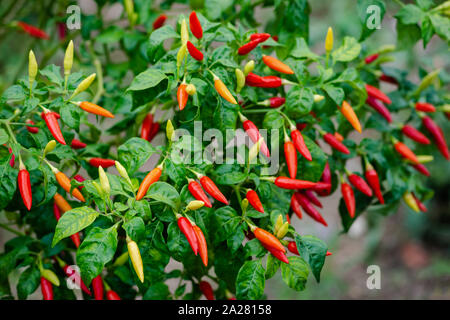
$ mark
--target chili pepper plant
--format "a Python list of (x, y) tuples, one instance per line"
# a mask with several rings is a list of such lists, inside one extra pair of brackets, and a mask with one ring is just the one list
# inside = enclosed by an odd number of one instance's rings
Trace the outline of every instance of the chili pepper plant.
[[(424, 164), (438, 157), (450, 159), (444, 131), (440, 128), (449, 118), (448, 78), (439, 69), (421, 68), (418, 81), (410, 82), (407, 71), (384, 66), (401, 47), (370, 42), (374, 30), (366, 27), (367, 16), (361, 15), (360, 37), (333, 32), (333, 25), (323, 29), (322, 45), (313, 50), (308, 36), (310, 6), (306, 0), (259, 1), (253, 2), (229, 1), (223, 6), (212, 5), (216, 1), (194, 2), (179, 16), (169, 11), (173, 1), (165, 1), (157, 8), (144, 1), (124, 0), (120, 19), (127, 23), (103, 20), (101, 11), (115, 1), (97, 1), (98, 13), (81, 16), (81, 30), (65, 30), (60, 16), (30, 27), (36, 20), (19, 17), (5, 26), (11, 32), (34, 37), (25, 57), (28, 67), (0, 96), (0, 203), (2, 228), (16, 236), (5, 244), (0, 257), (0, 297), (24, 299), (40, 288), (44, 299), (74, 299), (76, 287), (64, 286), (66, 276), (72, 279), (84, 299), (111, 300), (142, 299), (259, 299), (264, 297), (266, 280), (279, 273), (286, 286), (298, 291), (306, 290), (308, 281), (320, 281), (321, 270), (331, 254), (326, 243), (305, 229), (294, 228), (305, 220), (315, 221), (324, 229), (330, 216), (339, 214), (344, 234), (361, 215), (394, 213), (403, 201), (414, 211), (423, 211), (433, 192), (424, 184), (429, 173)], [(395, 8), (399, 36), (419, 30), (417, 39), (410, 38), (411, 46), (422, 37), (424, 47), (434, 33), (448, 42), (449, 2), (436, 6), (430, 0)], [(275, 11), (275, 19), (259, 25), (253, 17), (260, 5)], [(334, 191), (342, 196), (338, 209), (325, 213), (321, 206)], [(19, 268), (23, 270), (16, 285), (17, 298), (12, 296), (9, 274)], [(383, 18), (387, 9), (384, 1), (360, 1), (358, 11), (376, 2)], [(350, 171), (348, 160), (359, 160), (362, 170)], [(170, 291), (166, 281), (179, 278), (176, 291)], [(181, 263), (179, 268), (167, 270), (171, 259)], [(157, 159), (154, 168), (144, 166), (153, 155)], [(232, 143), (238, 134), (245, 137), (245, 143)], [(115, 52), (121, 52), (123, 60), (114, 60)], [(54, 12), (64, 9), (55, 1)], [(155, 144), (154, 137), (159, 135), (163, 143)], [(369, 129), (376, 135), (364, 135)]]

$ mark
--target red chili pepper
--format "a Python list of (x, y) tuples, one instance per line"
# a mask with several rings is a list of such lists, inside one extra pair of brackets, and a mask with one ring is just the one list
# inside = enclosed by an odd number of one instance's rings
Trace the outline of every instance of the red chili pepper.
[(323, 170), (321, 178), (321, 182), (328, 184), (329, 184), (329, 188), (322, 190), (316, 190), (316, 193), (321, 196), (325, 196), (330, 194), (331, 190), (331, 186), (332, 180), (331, 172), (328, 161), (327, 161)]
[(441, 128), (429, 117), (425, 115), (422, 119), (423, 126), (424, 125), (433, 137), (436, 144), (439, 150), (444, 157), (448, 160), (450, 160), (449, 150), (448, 149), (446, 141)]
[(321, 181), (317, 181), (319, 182), (316, 182), (315, 186), (311, 188), (312, 190), (317, 192), (318, 191), (329, 190), (331, 189), (331, 185), (330, 183), (326, 183)]
[(50, 132), (55, 139), (55, 140), (64, 145), (66, 145), (66, 143), (63, 136), (59, 125), (57, 121), (57, 118), (54, 112), (52, 112), (46, 109), (41, 115), (46, 123), (47, 126)]
[(195, 255), (197, 255), (199, 250), (199, 246), (196, 234), (191, 223), (187, 218), (180, 216), (177, 220), (177, 222), (178, 226), (181, 231), (186, 237)]
[(273, 97), (269, 99), (269, 106), (272, 108), (277, 108), (284, 104), (286, 100), (284, 97)]
[(204, 265), (207, 266), (208, 262), (208, 258), (207, 243), (202, 230), (196, 225), (194, 225), (193, 228), (194, 231), (198, 242), (199, 249), (199, 253), (201, 258)]
[(201, 39), (203, 34), (203, 30), (199, 20), (198, 19), (198, 18), (195, 11), (192, 11), (189, 17), (189, 23), (190, 29), (192, 33), (197, 39)]
[(215, 199), (227, 205), (228, 205), (228, 201), (216, 185), (209, 177), (205, 176), (201, 176), (199, 179), (202, 186), (208, 194), (209, 194)]
[(159, 131), (160, 125), (160, 123), (156, 122), (154, 123), (153, 124), (151, 129), (147, 140), (150, 142), (152, 141), (152, 140), (156, 135)]
[(380, 186), (378, 175), (374, 168), (373, 167), (369, 162), (366, 162), (366, 167), (365, 176), (368, 183), (372, 189), (381, 204), (384, 204), (384, 199), (381, 191)]
[(295, 192), (294, 194), (298, 202), (308, 215), (316, 221), (322, 224), (326, 227), (327, 227), (327, 223), (322, 216), (314, 207), (310, 202), (307, 197), (302, 194), (299, 192)]
[(92, 280), (92, 286), (94, 294), (95, 300), (103, 300), (104, 290), (103, 281), (100, 274)]
[(291, 224), (291, 220), (289, 214), (286, 214), (286, 219), (289, 224)]
[(41, 276), (40, 280), (41, 284), (41, 291), (43, 296), (43, 300), (53, 300), (53, 288), (51, 282)]
[(349, 180), (352, 185), (361, 192), (370, 197), (373, 195), (372, 189), (369, 186), (363, 178), (356, 174), (350, 174), (348, 177)]
[(428, 211), (424, 204), (416, 197), (416, 196), (412, 191), (412, 195), (416, 202), (418, 207), (419, 207), (419, 210), (423, 212), (427, 212)]
[(159, 28), (163, 25), (167, 18), (168, 17), (164, 14), (160, 14), (153, 23), (153, 30), (155, 30)]
[(300, 219), (302, 219), (302, 215), (301, 206), (296, 197), (294, 192), (291, 198), (290, 206), (293, 211), (297, 216)]
[(355, 201), (354, 194), (353, 190), (350, 185), (344, 182), (345, 183), (341, 183), (341, 192), (344, 199), (344, 201), (348, 211), (351, 218), (354, 218), (355, 214)]
[[(299, 255), (298, 249), (295, 241), (290, 241), (288, 245), (288, 250), (292, 253), (297, 254), (295, 255)], [(329, 256), (333, 254), (327, 250), (326, 255), (327, 256)]]
[(18, 184), (21, 196), (24, 204), (27, 209), (30, 210), (32, 205), (32, 194), (31, 187), (30, 176), (28, 171), (22, 162), (21, 160), (20, 163), (20, 170), (18, 176)]
[(65, 23), (61, 22), (58, 22), (57, 24), (58, 34), (59, 40), (63, 41), (65, 38), (66, 34)]
[(373, 54), (365, 58), (365, 63), (368, 64), (369, 64), (376, 60), (379, 56), (379, 54), (377, 53), (375, 54)]
[(186, 86), (188, 86), (184, 83), (181, 83), (178, 88), (177, 93), (177, 99), (180, 111), (184, 109), (187, 103), (189, 95), (188, 94), (186, 90)]
[(258, 227), (256, 227), (253, 231), (253, 232), (255, 236), (261, 243), (285, 253), (286, 251), (284, 247), (281, 243), (274, 235), (267, 231)]
[(238, 50), (238, 54), (241, 55), (245, 55), (247, 54), (257, 47), (258, 44), (260, 43), (259, 40), (253, 40), (241, 46)]
[(20, 20), (17, 24), (23, 31), (32, 36), (38, 38), (45, 39), (49, 39), (49, 38), (48, 34), (44, 31), (38, 28), (28, 24), (21, 21)]
[(415, 104), (415, 108), (417, 111), (428, 112), (435, 112), (436, 110), (436, 108), (432, 104), (424, 102), (418, 102)]
[(403, 157), (411, 161), (415, 164), (419, 163), (417, 158), (415, 154), (403, 143), (399, 141), (395, 143), (394, 146), (397, 152)]
[(391, 104), (392, 101), (391, 101), (389, 97), (380, 90), (377, 88), (367, 84), (365, 86), (368, 95), (374, 98), (382, 101), (386, 103), (387, 104)]
[(302, 135), (301, 132), (294, 127), (291, 127), (291, 137), (295, 147), (300, 154), (308, 161), (312, 161), (312, 158), (310, 152), (305, 143)]
[[(243, 127), (245, 131), (252, 141), (253, 143), (257, 143), (261, 136), (258, 129), (254, 124), (253, 122), (242, 116), (241, 120), (243, 120)], [(266, 144), (265, 141), (261, 141), (260, 146), (260, 150), (265, 156), (269, 158), (270, 157), (270, 153)]]
[[(82, 177), (82, 176), (78, 174), (73, 177), (76, 181), (81, 182), (85, 181), (84, 177)], [(80, 186), (79, 189), (81, 189), (85, 186)]]
[(339, 142), (343, 142), (344, 140), (344, 138), (340, 133), (336, 132), (335, 131), (334, 135)]
[(14, 167), (15, 161), (15, 156), (12, 152), (12, 148), (8, 147), (10, 148), (8, 149), (10, 154), (12, 154), (10, 161), (10, 166), (13, 167)]
[(188, 189), (195, 199), (198, 200), (203, 201), (205, 204), (205, 206), (211, 208), (212, 206), (210, 201), (208, 197), (207, 197), (199, 183), (194, 180), (190, 179), (188, 179), (189, 183), (188, 185)]
[(190, 55), (195, 59), (199, 61), (203, 60), (204, 56), (202, 52), (195, 47), (190, 41), (187, 41), (187, 48)]
[(98, 158), (94, 157), (89, 160), (89, 163), (91, 166), (98, 167), (102, 166), (103, 168), (107, 168), (115, 165), (115, 160), (111, 159)]
[(208, 282), (204, 281), (200, 281), (199, 286), (200, 289), (207, 299), (208, 300), (215, 300), (214, 295), (214, 294), (213, 290), (211, 286)]
[(366, 101), (366, 103), (372, 107), (374, 109), (390, 123), (392, 122), (392, 118), (390, 113), (387, 107), (381, 102), (370, 96), (369, 96)]
[[(28, 132), (29, 130), (29, 132), (34, 134), (38, 133), (39, 129), (40, 128), (36, 127), (26, 126)], [(26, 123), (33, 125), (35, 125), (34, 121), (33, 121), (29, 119), (28, 120), (27, 118)]]
[(112, 290), (108, 290), (106, 293), (107, 300), (121, 300), (120, 296), (114, 291)]
[(74, 138), (71, 143), (71, 148), (76, 149), (81, 149), (86, 147), (88, 145), (84, 143), (79, 140)]
[(248, 201), (254, 208), (256, 210), (262, 213), (264, 213), (264, 209), (256, 191), (249, 189), (246, 194), (246, 197)]
[(309, 201), (315, 205), (320, 208), (324, 208), (323, 207), (320, 201), (311, 190), (305, 190), (304, 193), (305, 196), (307, 197)]
[(271, 88), (275, 88), (279, 87), (283, 84), (283, 80), (280, 78), (276, 76), (266, 76), (262, 77), (251, 72), (246, 76), (246, 85), (254, 87)]
[(289, 264), (289, 261), (284, 252), (281, 251), (271, 247), (263, 243), (261, 243), (263, 247), (271, 253), (274, 257), (283, 262), (287, 264)]
[(398, 85), (398, 82), (395, 78), (388, 76), (384, 74), (382, 74), (379, 78), (380, 81), (382, 81), (393, 84)]
[(296, 150), (294, 144), (289, 138), (286, 134), (285, 136), (284, 151), (289, 173), (291, 179), (295, 179), (297, 174), (297, 157)]
[(270, 38), (270, 34), (268, 33), (255, 33), (250, 36), (250, 41), (259, 41), (259, 43), (260, 43), (264, 42)]
[(420, 164), (413, 164), (412, 167), (422, 174), (426, 176), (430, 176), (430, 172), (428, 170), (424, 165), (419, 163)]
[(430, 140), (423, 134), (419, 131), (413, 127), (409, 125), (404, 125), (401, 130), (404, 135), (419, 143), (424, 144), (430, 144)]
[(152, 127), (153, 121), (153, 115), (152, 113), (148, 113), (144, 119), (142, 123), (141, 129), (141, 133), (140, 137), (147, 140)]
[(315, 182), (310, 182), (310, 181), (294, 179), (286, 177), (280, 176), (281, 177), (277, 177), (274, 181), (275, 185), (281, 188), (286, 189), (307, 189), (314, 188), (316, 184)]
[(62, 262), (65, 265), (62, 265), (63, 270), (66, 275), (75, 283), (78, 285), (79, 284), (81, 289), (87, 294), (89, 295), (93, 294), (91, 292), (84, 283), (81, 278), (80, 274), (74, 269), (70, 266)]
[(350, 154), (350, 152), (346, 146), (338, 140), (336, 138), (333, 134), (329, 133), (326, 133), (323, 137), (324, 141), (328, 144), (333, 148), (340, 152), (344, 153), (345, 154)]

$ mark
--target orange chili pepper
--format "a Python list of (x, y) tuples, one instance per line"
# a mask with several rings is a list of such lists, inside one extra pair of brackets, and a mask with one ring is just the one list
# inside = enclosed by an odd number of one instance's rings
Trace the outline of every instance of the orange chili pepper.
[(86, 101), (81, 101), (83, 102), (78, 102), (76, 103), (80, 108), (89, 113), (90, 113), (106, 117), (110, 118), (114, 118), (115, 116), (109, 111), (93, 103)]
[(180, 84), (177, 91), (177, 99), (180, 111), (181, 109), (182, 111), (185, 107), (187, 103), (189, 95), (188, 94), (186, 90), (187, 85), (184, 82)]
[(215, 88), (219, 94), (221, 96), (226, 100), (231, 103), (233, 104), (237, 104), (237, 102), (234, 97), (222, 81), (216, 75), (212, 73), (214, 80), (214, 84)]
[(54, 200), (59, 209), (64, 213), (71, 210), (72, 208), (69, 203), (65, 200), (63, 196), (58, 193), (57, 192), (54, 196)]
[(138, 191), (136, 198), (136, 200), (140, 200), (144, 197), (147, 192), (149, 188), (153, 183), (158, 181), (161, 175), (162, 171), (162, 165), (159, 165), (148, 173), (140, 185)]
[(395, 142), (394, 146), (397, 152), (405, 158), (411, 160), (414, 164), (418, 164), (419, 162), (416, 155), (403, 143), (399, 141)]
[[(57, 169), (49, 164), (51, 168), (51, 169), (55, 175), (55, 177), (60, 186), (68, 193), (70, 193), (71, 185), (70, 179), (62, 172)], [(83, 202), (85, 202), (85, 199), (78, 188), (74, 188), (71, 193), (74, 197)]]
[(347, 120), (348, 120), (355, 130), (357, 130), (360, 134), (362, 131), (361, 125), (358, 118), (355, 113), (353, 109), (348, 102), (344, 101), (343, 100), (342, 106), (340, 109), (341, 112)]
[(265, 64), (270, 68), (276, 71), (286, 74), (294, 74), (294, 72), (290, 67), (274, 57), (266, 55), (263, 55), (262, 59)]
[(279, 250), (285, 253), (286, 251), (284, 247), (276, 237), (269, 232), (265, 230), (258, 227), (255, 227), (252, 231), (257, 239), (263, 243), (268, 246)]
[(201, 258), (204, 265), (207, 266), (208, 262), (208, 256), (207, 245), (206, 240), (202, 231), (197, 225), (193, 225), (193, 227), (196, 237), (198, 241), (199, 249), (199, 253)]

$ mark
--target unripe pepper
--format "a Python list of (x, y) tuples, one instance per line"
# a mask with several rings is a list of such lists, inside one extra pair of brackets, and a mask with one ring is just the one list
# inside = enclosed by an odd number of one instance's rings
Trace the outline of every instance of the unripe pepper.
[(53, 288), (51, 282), (41, 276), (40, 279), (41, 287), (41, 291), (43, 296), (43, 300), (53, 300)]
[(345, 154), (350, 154), (350, 152), (345, 145), (336, 139), (333, 134), (329, 133), (327, 133), (323, 135), (323, 140), (333, 148), (340, 152), (344, 153)]
[(237, 68), (235, 69), (236, 83), (236, 91), (238, 94), (245, 85), (245, 76), (241, 69)]
[(200, 289), (207, 299), (208, 300), (215, 300), (213, 290), (211, 286), (208, 282), (204, 281), (200, 281), (199, 286)]
[[(70, 193), (71, 185), (70, 180), (64, 173), (59, 171), (59, 170), (47, 163), (48, 164), (55, 175), (55, 177), (60, 186), (68, 193)], [(80, 191), (76, 188), (74, 188), (71, 193), (74, 197), (83, 202), (85, 202), (85, 200), (83, 196)]]
[(450, 159), (450, 156), (446, 141), (441, 128), (429, 117), (425, 115), (422, 119), (423, 124), (433, 137), (438, 148), (442, 155), (448, 160)]
[(368, 95), (374, 98), (386, 103), (387, 104), (391, 104), (392, 101), (391, 101), (389, 97), (380, 90), (379, 89), (368, 84), (366, 84), (365, 87)]
[(282, 251), (284, 253), (287, 251), (284, 247), (276, 237), (269, 232), (256, 226), (250, 225), (251, 230), (254, 234), (257, 239), (263, 244), (264, 244), (269, 247)]
[(360, 122), (353, 109), (347, 101), (343, 101), (342, 104), (341, 108), (339, 108), (339, 109), (344, 116), (350, 123), (356, 131), (357, 130), (361, 134), (362, 130)]
[(148, 137), (153, 123), (153, 115), (152, 113), (148, 113), (142, 122), (141, 131), (140, 137), (147, 140)]
[(347, 209), (351, 218), (354, 218), (355, 214), (355, 208), (356, 208), (355, 204), (355, 200), (353, 190), (350, 185), (342, 181), (341, 184), (341, 192)]
[(255, 33), (250, 35), (250, 41), (259, 41), (259, 43), (260, 43), (264, 42), (270, 38), (270, 34), (268, 33)]
[(315, 205), (320, 208), (324, 208), (323, 207), (319, 199), (317, 198), (312, 190), (304, 190), (303, 194), (307, 197), (309, 201)]
[(181, 22), (180, 32), (181, 42), (184, 45), (186, 45), (188, 40), (189, 40), (189, 33), (187, 25), (186, 19), (183, 19)]
[(192, 179), (188, 178), (188, 189), (195, 199), (205, 202), (205, 206), (211, 208), (212, 206), (210, 201), (208, 197), (207, 197), (199, 183)]
[(208, 194), (212, 196), (215, 199), (227, 205), (229, 204), (229, 202), (216, 185), (210, 178), (204, 175), (198, 175), (199, 180), (202, 186)]
[(143, 284), (144, 281), (144, 273), (143, 264), (140, 252), (137, 243), (127, 236), (126, 239), (129, 256), (131, 260), (134, 269), (139, 279)]
[(89, 113), (95, 114), (101, 116), (110, 118), (114, 118), (115, 116), (109, 111), (93, 103), (86, 101), (79, 102), (81, 101), (77, 102), (74, 103), (80, 107), (80, 108)]
[(184, 109), (187, 103), (189, 95), (188, 94), (186, 90), (186, 82), (185, 84), (184, 82), (180, 84), (177, 90), (177, 99), (180, 111)]
[(412, 210), (416, 212), (420, 212), (420, 210), (415, 199), (414, 198), (411, 192), (406, 191), (402, 196), (404, 201)]
[(363, 178), (356, 174), (351, 174), (347, 176), (349, 180), (352, 185), (361, 192), (370, 197), (373, 195), (372, 189), (369, 186), (365, 181)]
[(138, 190), (136, 198), (136, 200), (141, 200), (146, 194), (149, 188), (153, 183), (158, 181), (162, 173), (162, 164), (160, 164), (160, 165), (156, 167), (148, 173), (141, 183)]
[(193, 229), (195, 233), (197, 240), (199, 249), (199, 253), (203, 263), (205, 266), (206, 267), (208, 263), (208, 258), (207, 243), (202, 230), (196, 225), (193, 225)]
[(92, 286), (95, 300), (103, 300), (104, 289), (103, 282), (101, 275), (97, 275), (92, 281)]
[(199, 246), (197, 237), (193, 227), (190, 221), (186, 218), (181, 216), (182, 215), (177, 214), (176, 216), (177, 218), (177, 222), (178, 226), (181, 231), (186, 237), (195, 255), (197, 255), (199, 250)]
[(190, 201), (186, 207), (187, 210), (196, 210), (204, 206), (205, 203), (203, 201), (197, 200), (192, 200), (194, 201)]
[(73, 56), (74, 52), (73, 45), (73, 40), (70, 40), (70, 41), (66, 49), (63, 63), (64, 69), (64, 74), (66, 77), (69, 76), (72, 68), (73, 62)]
[(202, 61), (204, 57), (203, 53), (199, 50), (189, 41), (187, 41), (187, 49), (189, 53), (195, 60)]
[(262, 204), (258, 196), (258, 195), (255, 190), (248, 189), (247, 193), (246, 194), (246, 198), (248, 201), (252, 206), (256, 210), (262, 213), (264, 213), (264, 209)]
[(257, 46), (260, 42), (257, 40), (253, 40), (241, 46), (238, 50), (238, 54), (241, 55), (245, 55), (247, 54), (257, 47)]
[(110, 186), (109, 181), (105, 172), (102, 166), (100, 166), (98, 167), (99, 171), (99, 176), (100, 184), (104, 193), (107, 195), (111, 194), (110, 193)]
[(247, 62), (244, 68), (244, 72), (245, 76), (246, 76), (253, 71), (255, 65), (254, 60), (251, 60)]
[[(243, 123), (243, 127), (245, 131), (252, 141), (254, 143), (258, 143), (259, 139), (260, 140), (261, 136), (258, 129), (254, 124), (254, 123), (244, 116), (239, 112), (238, 113), (238, 114), (242, 123)], [(264, 141), (260, 141), (260, 150), (265, 156), (269, 158), (270, 157), (270, 153), (266, 144)]]
[(390, 113), (387, 107), (381, 102), (370, 96), (369, 96), (366, 101), (366, 103), (372, 107), (374, 109), (390, 123), (392, 122), (392, 118)]
[(289, 221), (288, 223), (287, 221), (283, 223), (276, 233), (276, 237), (280, 239), (285, 238), (283, 237), (287, 234), (289, 227)]
[(187, 44), (183, 44), (178, 51), (176, 58), (177, 73), (178, 71), (179, 73), (179, 68), (180, 68), (187, 54)]
[[(27, 131), (34, 134), (38, 133), (39, 129), (38, 127), (26, 126)], [(31, 125), (35, 125), (34, 121), (33, 121), (29, 119), (28, 120), (27, 118), (26, 123)]]
[(47, 109), (44, 109), (44, 111), (41, 115), (45, 122), (50, 132), (55, 139), (60, 143), (64, 145), (66, 145), (66, 143), (63, 136), (59, 125), (57, 121), (57, 119), (54, 113)]
[(298, 202), (308, 215), (316, 221), (322, 224), (326, 227), (328, 226), (327, 223), (322, 216), (314, 207), (310, 202), (306, 196), (299, 192), (295, 192), (294, 194)]
[(165, 14), (162, 14), (158, 16), (153, 23), (153, 30), (155, 30), (163, 26), (164, 22), (166, 21), (167, 17)]
[(232, 104), (237, 104), (237, 102), (234, 97), (225, 85), (215, 74), (211, 73), (213, 76), (214, 81), (214, 85), (216, 90), (222, 98), (223, 98)]
[(265, 55), (263, 55), (262, 59), (263, 61), (269, 68), (284, 74), (294, 74), (294, 72), (290, 67), (279, 60), (271, 56)]
[(365, 164), (366, 162), (366, 167), (365, 176), (368, 183), (372, 189), (381, 204), (384, 204), (384, 200), (383, 196), (381, 192), (379, 180), (377, 172), (375, 170), (371, 164), (366, 159)]
[(19, 158), (19, 168), (20, 170), (18, 176), (18, 184), (21, 196), (24, 204), (27, 209), (30, 210), (32, 205), (32, 194), (31, 187), (30, 176), (28, 171), (24, 165), (20, 157)]
[(418, 160), (415, 154), (403, 143), (395, 139), (393, 139), (394, 141), (394, 147), (397, 152), (403, 157), (411, 161), (415, 164), (419, 163), (418, 162)]
[(48, 269), (41, 269), (40, 272), (41, 272), (41, 276), (43, 277), (52, 283), (53, 285), (58, 286), (60, 285), (60, 282), (58, 277), (52, 270)]
[(376, 60), (379, 56), (379, 54), (377, 53), (370, 55), (369, 56), (365, 58), (365, 64), (369, 64)]
[(275, 184), (277, 186), (284, 189), (307, 189), (314, 188), (316, 184), (315, 182), (314, 182), (303, 180), (289, 178), (287, 177), (280, 176), (275, 178), (274, 177), (270, 178), (270, 181), (273, 181)]
[(285, 133), (284, 151), (285, 157), (287, 164), (290, 178), (295, 180), (297, 173), (297, 157), (296, 150), (294, 144), (290, 139), (288, 135)]
[(43, 157), (46, 157), (46, 155), (54, 150), (56, 146), (56, 141), (54, 140), (50, 140), (45, 147), (43, 153)]
[(20, 20), (17, 24), (23, 31), (33, 37), (43, 39), (49, 39), (49, 38), (48, 34), (44, 31), (38, 28), (21, 21)]
[(187, 85), (185, 89), (188, 94), (189, 95), (191, 96), (195, 94), (196, 92), (196, 88), (194, 84), (191, 83)]
[(28, 69), (29, 73), (29, 82), (30, 94), (31, 94), (34, 82), (37, 74), (38, 68), (37, 62), (33, 51), (31, 49), (29, 52), (29, 65)]
[(415, 108), (417, 111), (428, 112), (435, 112), (436, 110), (436, 108), (432, 104), (424, 102), (418, 102), (415, 104)]
[(290, 207), (292, 209), (299, 219), (302, 219), (302, 215), (301, 206), (296, 197), (294, 192), (291, 198)]
[(71, 143), (71, 148), (74, 149), (81, 149), (86, 147), (88, 145), (84, 143), (79, 140), (74, 138)]
[(291, 137), (295, 147), (300, 154), (308, 161), (312, 161), (312, 158), (310, 152), (305, 143), (302, 135), (301, 132), (294, 127), (292, 125), (291, 130)]
[(77, 95), (82, 92), (89, 88), (89, 87), (92, 83), (94, 80), (96, 76), (96, 73), (94, 73), (90, 75), (82, 81), (80, 83), (75, 90), (71, 96), (69, 100), (70, 100)]
[(413, 127), (409, 125), (404, 125), (401, 130), (404, 135), (412, 139), (413, 140), (422, 144), (430, 144), (430, 140), (424, 135), (419, 131)]
[(190, 29), (192, 33), (197, 39), (201, 39), (203, 35), (203, 30), (199, 20), (195, 11), (192, 11), (189, 17), (189, 23)]
[(289, 264), (289, 261), (284, 252), (281, 251), (267, 245), (263, 243), (261, 243), (263, 247), (271, 253), (274, 257), (283, 262), (287, 264)]
[(89, 160), (89, 164), (94, 167), (100, 167), (107, 168), (115, 165), (115, 160), (111, 159), (107, 159), (94, 157)]

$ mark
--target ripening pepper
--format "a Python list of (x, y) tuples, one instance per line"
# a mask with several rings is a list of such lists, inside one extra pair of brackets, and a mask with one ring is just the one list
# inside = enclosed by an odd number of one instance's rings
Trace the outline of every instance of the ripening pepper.
[(415, 164), (419, 163), (418, 162), (417, 156), (403, 143), (395, 139), (393, 139), (394, 141), (394, 147), (397, 152), (403, 157), (411, 161)]
[(366, 162), (365, 176), (368, 183), (378, 199), (381, 204), (384, 204), (384, 199), (380, 188), (380, 184), (377, 172), (375, 170), (371, 164), (366, 159), (365, 164)]
[(304, 139), (301, 133), (296, 127), (292, 126), (291, 127), (291, 137), (295, 147), (300, 154), (308, 161), (312, 161), (312, 159), (311, 154), (304, 141)]
[(420, 212), (420, 210), (415, 199), (414, 198), (411, 192), (406, 191), (402, 196), (404, 201), (412, 210), (416, 212)]
[(162, 173), (162, 163), (156, 167), (148, 173), (141, 183), (140, 185), (136, 196), (136, 200), (141, 200), (146, 194), (149, 188), (153, 183), (158, 181)]
[[(50, 167), (55, 176), (56, 179), (59, 185), (68, 193), (70, 193), (71, 185), (70, 180), (64, 173), (60, 171), (56, 168), (47, 163)], [(83, 202), (85, 202), (85, 200), (83, 196), (80, 191), (76, 188), (74, 188), (71, 193), (74, 197)]]
[(246, 85), (253, 87), (270, 88), (277, 88), (283, 85), (284, 84), (290, 84), (290, 82), (286, 80), (276, 76), (260, 76), (251, 72), (247, 74), (246, 79)]
[(420, 211), (425, 212), (427, 212), (428, 211), (424, 204), (418, 199), (416, 195), (413, 192), (411, 193)]
[(281, 251), (285, 254), (286, 250), (279, 240), (272, 234), (269, 232), (256, 226), (250, 225), (251, 230), (254, 234), (255, 236), (261, 243), (273, 248)]
[[(262, 136), (260, 134), (258, 129), (254, 123), (244, 116), (239, 112), (238, 113), (238, 114), (242, 123), (243, 123), (243, 127), (245, 131), (252, 141), (254, 143), (258, 143), (258, 142)], [(260, 141), (260, 150), (265, 156), (269, 158), (270, 157), (270, 153), (268, 148), (265, 142), (264, 141)]]
[(293, 142), (290, 140), (289, 136), (285, 133), (284, 151), (286, 162), (288, 167), (289, 175), (291, 179), (295, 179), (297, 174), (297, 158), (296, 149)]
[(265, 64), (271, 69), (285, 74), (294, 74), (294, 72), (290, 67), (279, 60), (271, 56), (265, 55), (263, 55), (262, 59)]
[(224, 97), (224, 99), (232, 104), (237, 104), (237, 101), (225, 85), (215, 74), (211, 73), (213, 76), (214, 81), (214, 85), (216, 90), (223, 99)]
[(284, 252), (281, 251), (267, 245), (263, 243), (261, 243), (263, 247), (271, 253), (274, 257), (283, 262), (287, 264), (289, 264), (289, 261)]
[(327, 133), (323, 135), (323, 140), (333, 148), (340, 152), (344, 153), (345, 154), (350, 154), (350, 152), (345, 145), (338, 140), (336, 138), (333, 134), (329, 133)]
[(258, 102), (259, 105), (261, 105), (273, 108), (277, 108), (281, 106), (285, 103), (286, 99), (287, 98), (281, 97), (271, 97), (271, 98)]
[(197, 176), (201, 184), (205, 191), (215, 199), (227, 205), (229, 204), (229, 202), (216, 185), (210, 178), (204, 175), (198, 174)]
[[(61, 218), (61, 214), (60, 210), (64, 213), (72, 209), (70, 205), (60, 194), (56, 193), (54, 196), (54, 200), (53, 211), (56, 221), (57, 221)], [(76, 248), (80, 247), (81, 242), (80, 235), (78, 232), (73, 234), (70, 237)]]
[(93, 294), (91, 292), (84, 283), (81, 278), (80, 274), (74, 269), (62, 260), (57, 256), (53, 256), (63, 270), (67, 277), (72, 280), (75, 284), (79, 285), (82, 290), (87, 294), (89, 295)]
[(362, 131), (361, 125), (358, 118), (353, 109), (347, 101), (343, 101), (342, 104), (341, 108), (339, 108), (339, 109), (344, 116), (350, 123), (356, 131), (357, 130), (360, 134)]
[(82, 81), (80, 83), (72, 94), (69, 100), (70, 100), (77, 95), (82, 92), (88, 89), (96, 77), (96, 73), (94, 73), (90, 75)]
[(177, 99), (180, 111), (184, 109), (187, 103), (189, 95), (186, 90), (186, 82), (185, 84), (184, 82), (180, 84), (177, 90)]
[(101, 116), (110, 118), (114, 118), (115, 116), (109, 111), (93, 103), (86, 101), (77, 101), (79, 102), (74, 102), (74, 104), (78, 105), (80, 108), (89, 113), (94, 114)]
[(194, 232), (196, 236), (198, 242), (199, 252), (200, 256), (205, 267), (208, 265), (208, 258), (207, 243), (204, 235), (202, 230), (198, 226), (194, 224), (193, 227)]

